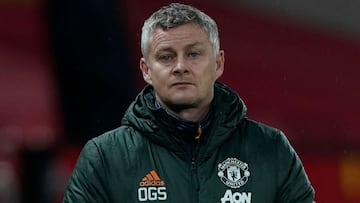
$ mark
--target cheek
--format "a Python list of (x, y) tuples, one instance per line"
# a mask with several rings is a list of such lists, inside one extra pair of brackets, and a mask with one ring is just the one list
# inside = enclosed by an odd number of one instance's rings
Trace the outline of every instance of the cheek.
[(155, 67), (151, 75), (153, 84), (156, 85), (160, 85), (158, 86), (164, 85), (164, 82), (165, 84), (168, 78), (168, 72), (167, 74), (166, 70), (161, 69), (157, 69)]
[(216, 80), (217, 74), (216, 69), (213, 67), (208, 67), (201, 73), (201, 77), (208, 82), (211, 82)]

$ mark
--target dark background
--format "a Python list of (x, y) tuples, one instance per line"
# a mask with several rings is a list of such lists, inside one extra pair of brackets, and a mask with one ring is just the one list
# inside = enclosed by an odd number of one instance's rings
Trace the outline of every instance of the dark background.
[[(136, 0), (79, 0), (75, 1), (67, 0), (9, 0), (0, 2), (0, 202), (60, 202), (68, 180), (82, 146), (91, 138), (118, 126), (127, 107), (144, 85), (138, 66), (140, 56), (140, 30), (143, 22), (152, 12), (171, 1), (159, 0), (154, 1)], [(360, 94), (360, 25), (356, 2), (331, 0), (303, 1), (283, 1), (243, 0), (203, 1), (182, 1), (198, 7), (216, 20), (220, 30), (221, 47), (225, 50), (225, 72), (221, 80), (239, 92), (248, 107), (250, 117), (283, 130), (304, 162), (304, 166), (316, 191), (317, 202), (360, 202), (360, 132), (358, 125)]]

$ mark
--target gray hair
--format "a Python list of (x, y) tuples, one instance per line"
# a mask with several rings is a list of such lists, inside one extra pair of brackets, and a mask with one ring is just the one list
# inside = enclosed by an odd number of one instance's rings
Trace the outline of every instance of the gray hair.
[(143, 57), (148, 52), (149, 42), (151, 35), (156, 28), (160, 28), (166, 30), (190, 23), (193, 23), (197, 25), (208, 35), (213, 47), (214, 54), (217, 54), (219, 52), (220, 46), (218, 30), (216, 22), (210, 17), (198, 9), (191, 6), (178, 3), (172, 3), (163, 7), (151, 15), (144, 23), (142, 28), (141, 41), (141, 50)]

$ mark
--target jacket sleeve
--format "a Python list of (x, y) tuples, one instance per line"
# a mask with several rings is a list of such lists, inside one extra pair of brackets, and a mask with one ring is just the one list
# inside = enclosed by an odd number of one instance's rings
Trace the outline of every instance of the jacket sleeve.
[(283, 133), (279, 130), (279, 137), (280, 141), (278, 143), (278, 157), (277, 164), (279, 168), (278, 171), (278, 196), (277, 194), (278, 203), (314, 203), (314, 190), (310, 183), (302, 164), (300, 159), (291, 145)]
[(63, 203), (99, 203), (108, 202), (105, 190), (105, 176), (101, 154), (98, 149), (96, 143), (91, 139), (84, 147), (81, 152), (77, 161), (76, 165), (70, 178), (63, 199)]

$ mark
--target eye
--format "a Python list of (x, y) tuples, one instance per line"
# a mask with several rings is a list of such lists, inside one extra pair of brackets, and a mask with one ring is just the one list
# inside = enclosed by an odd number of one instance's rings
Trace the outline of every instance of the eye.
[(167, 55), (161, 55), (159, 56), (159, 60), (162, 61), (167, 62), (172, 60), (173, 58), (173, 56), (169, 54), (165, 54)]
[(192, 58), (196, 58), (196, 57), (200, 56), (200, 52), (190, 52), (189, 51), (188, 56)]

